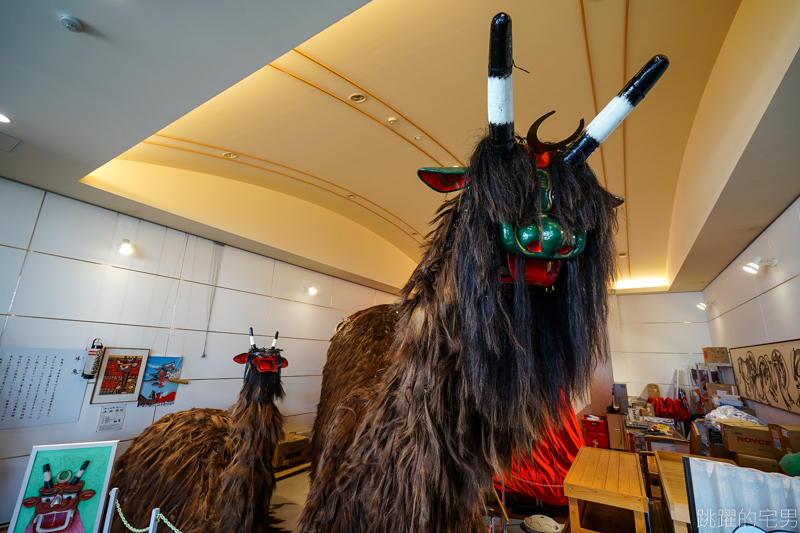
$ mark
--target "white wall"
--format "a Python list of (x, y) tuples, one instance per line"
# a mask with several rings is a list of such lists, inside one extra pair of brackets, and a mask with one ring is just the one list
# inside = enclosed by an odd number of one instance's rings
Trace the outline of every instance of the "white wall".
[[(242, 383), (243, 368), (231, 358), (249, 348), (247, 329), (253, 326), (259, 347), (278, 329), (289, 365), (282, 375), (287, 397), (279, 407), (286, 418), (286, 431), (310, 429), (315, 413), (328, 343), (336, 325), (353, 311), (394, 300), (395, 296), (228, 246), (223, 247), (218, 281), (212, 286), (212, 256), (215, 245), (208, 240), (0, 178), (0, 329), (0, 346), (19, 347), (87, 349), (96, 336), (107, 346), (149, 348), (152, 355), (179, 355), (185, 357), (181, 377), (191, 382), (180, 386), (174, 406), (138, 408), (129, 402), (123, 429), (119, 432), (95, 433), (100, 406), (88, 404), (94, 382), (88, 382), (78, 423), (0, 430), (0, 524), (9, 521), (32, 445), (121, 439), (120, 452), (148, 425), (167, 413), (194, 407), (226, 408), (234, 402)], [(137, 250), (133, 256), (121, 256), (116, 248), (123, 238), (129, 238)], [(303, 291), (306, 282), (320, 290), (314, 297)], [(209, 300), (213, 286), (216, 290), (208, 322)]]
[(691, 398), (691, 381), (685, 370), (685, 366), (703, 362), (702, 348), (711, 345), (706, 315), (696, 305), (703, 300), (701, 292), (687, 293), (672, 293), (645, 295), (621, 295), (616, 297), (617, 309), (612, 315), (609, 326), (614, 381), (627, 383), (629, 396), (647, 395), (645, 390), (648, 383), (658, 383), (663, 397), (674, 397), (675, 372), (678, 368), (680, 384)]
[[(703, 291), (704, 300), (716, 301), (717, 306), (709, 306), (706, 311), (713, 345), (731, 348), (800, 338), (800, 258), (800, 201), (796, 201), (772, 224)], [(795, 414), (751, 401), (759, 418), (766, 422), (800, 424), (800, 415)], [(742, 267), (757, 256), (761, 256), (766, 260), (777, 257), (780, 263), (775, 267), (762, 267), (756, 275), (745, 272)]]

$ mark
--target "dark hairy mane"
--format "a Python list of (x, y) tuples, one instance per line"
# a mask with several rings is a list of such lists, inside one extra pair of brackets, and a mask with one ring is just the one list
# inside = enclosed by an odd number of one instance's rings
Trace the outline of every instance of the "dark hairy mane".
[(399, 304), (374, 307), (354, 314), (341, 325), (331, 341), (314, 428), (311, 490), (298, 524), (300, 532), (351, 533), (367, 529), (384, 533), (419, 531), (463, 532), (481, 530), (480, 508), (493, 476), (509, 466), (514, 453), (528, 454), (546, 428), (559, 427), (567, 403), (585, 394), (595, 365), (607, 356), (606, 323), (608, 286), (614, 278), (614, 202), (585, 164), (575, 172), (554, 153), (549, 168), (554, 192), (554, 217), (574, 230), (588, 232), (584, 254), (563, 262), (557, 282), (549, 290), (519, 282), (504, 286), (499, 273), (502, 257), (498, 244), (498, 221), (508, 221), (519, 227), (541, 218), (541, 194), (535, 164), (524, 145), (517, 143), (510, 158), (504, 160), (486, 138), (476, 148), (469, 167), (470, 186), (440, 208), (422, 260), (403, 289)]

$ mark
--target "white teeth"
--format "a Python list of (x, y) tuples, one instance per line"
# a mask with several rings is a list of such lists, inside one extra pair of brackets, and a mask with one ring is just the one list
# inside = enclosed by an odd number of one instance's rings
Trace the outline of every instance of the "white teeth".
[(592, 121), (586, 128), (585, 133), (594, 138), (597, 142), (601, 144), (627, 116), (633, 109), (634, 107), (625, 97), (615, 96), (597, 116)]
[(514, 122), (513, 99), (513, 90), (512, 75), (509, 74), (506, 78), (501, 78), (492, 76), (488, 77), (488, 120), (490, 124), (497, 125), (509, 124)]

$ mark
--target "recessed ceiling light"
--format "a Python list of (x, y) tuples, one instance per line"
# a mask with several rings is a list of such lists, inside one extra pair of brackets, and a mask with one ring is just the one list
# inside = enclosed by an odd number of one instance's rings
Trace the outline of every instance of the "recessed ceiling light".
[(421, 140), (422, 137), (420, 136), (415, 136), (415, 140)]
[(354, 93), (349, 96), (350, 100), (356, 103), (361, 103), (365, 101), (367, 97), (363, 94), (359, 93)]
[(230, 159), (234, 159), (238, 158), (238, 154), (237, 153), (229, 152), (225, 152), (224, 154), (223, 152), (223, 157)]
[(0, 114), (0, 123), (12, 123), (12, 120), (6, 116), (2, 114)]
[(390, 117), (387, 119), (390, 124), (396, 124), (397, 122), (397, 118), (395, 117)]
[(625, 258), (626, 256), (627, 258), (627, 252), (621, 252), (620, 254), (619, 252), (619, 257)]

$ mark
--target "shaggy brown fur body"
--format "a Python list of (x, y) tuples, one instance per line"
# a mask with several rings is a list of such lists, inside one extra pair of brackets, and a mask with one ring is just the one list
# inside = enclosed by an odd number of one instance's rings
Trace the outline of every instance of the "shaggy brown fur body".
[(582, 256), (564, 262), (557, 282), (548, 290), (519, 282), (504, 286), (499, 275), (502, 257), (497, 244), (497, 222), (504, 219), (519, 227), (542, 217), (536, 166), (524, 145), (516, 144), (512, 158), (504, 160), (487, 139), (479, 144), (469, 167), (470, 186), (442, 207), (423, 257), (403, 291), (400, 304), (366, 309), (345, 321), (332, 339), (323, 376), (322, 395), (314, 426), (312, 484), (298, 527), (304, 533), (477, 532), (483, 528), (480, 510), (493, 476), (509, 466), (513, 453), (528, 453), (545, 427), (558, 426), (565, 403), (582, 395), (587, 388), (595, 364), (607, 357), (606, 322), (606, 289), (613, 277), (615, 215), (613, 201), (586, 165), (573, 171), (555, 153), (549, 169), (555, 190), (554, 212), (562, 224), (587, 233), (587, 248)]
[[(183, 533), (215, 533), (219, 532), (258, 533), (270, 530), (269, 504), (275, 485), (272, 458), (277, 442), (283, 435), (283, 419), (274, 402), (273, 394), (265, 393), (263, 380), (271, 380), (267, 387), (276, 391), (278, 397), (283, 397), (283, 391), (274, 374), (265, 376), (251, 370), (236, 403), (227, 411), (215, 409), (193, 409), (167, 415), (150, 426), (136, 438), (130, 448), (116, 462), (110, 486), (120, 488), (119, 499), (124, 515), (136, 528), (149, 524), (151, 510), (156, 507)], [(120, 519), (114, 519), (112, 533), (123, 533), (127, 531)]]

